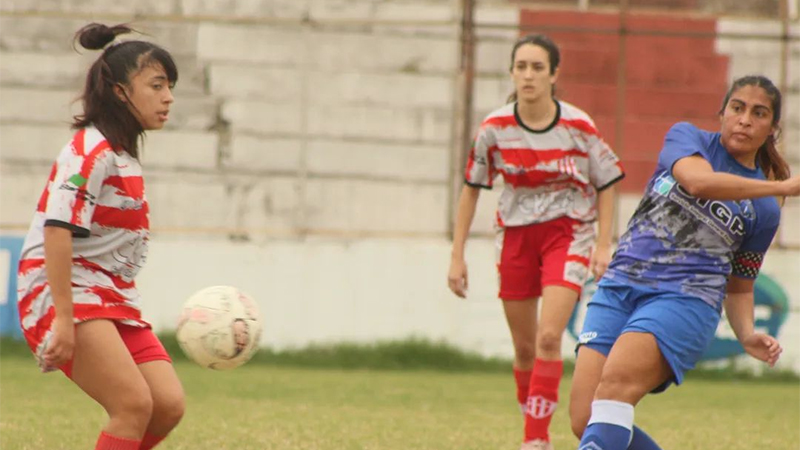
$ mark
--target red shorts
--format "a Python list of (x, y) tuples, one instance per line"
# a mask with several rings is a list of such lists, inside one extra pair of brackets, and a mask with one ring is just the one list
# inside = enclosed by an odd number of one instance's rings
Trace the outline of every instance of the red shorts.
[(522, 300), (539, 297), (544, 286), (554, 285), (567, 287), (580, 293), (589, 273), (589, 261), (595, 236), (594, 224), (582, 222), (568, 217), (563, 217), (551, 221), (516, 227), (507, 227), (499, 230), (496, 238), (499, 281), (499, 297), (504, 300)]
[[(168, 362), (172, 361), (162, 344), (152, 330), (148, 328), (130, 326), (114, 321), (121, 338), (126, 346), (136, 364), (159, 360), (163, 360)], [(71, 380), (73, 360), (71, 360), (59, 367)]]

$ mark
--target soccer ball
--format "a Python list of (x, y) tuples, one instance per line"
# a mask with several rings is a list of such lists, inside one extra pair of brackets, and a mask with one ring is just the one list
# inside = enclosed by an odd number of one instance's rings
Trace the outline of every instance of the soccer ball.
[(197, 364), (204, 367), (221, 370), (231, 369), (240, 366), (249, 360), (258, 349), (261, 327), (260, 316), (256, 303), (250, 296), (232, 286), (211, 286), (196, 292), (186, 300), (177, 327), (176, 335), (180, 346), (186, 355)]

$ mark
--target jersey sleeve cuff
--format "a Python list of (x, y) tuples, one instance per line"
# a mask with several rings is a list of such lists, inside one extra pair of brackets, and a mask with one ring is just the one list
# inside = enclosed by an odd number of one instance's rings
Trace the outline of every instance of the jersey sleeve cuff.
[(466, 184), (472, 187), (478, 188), (491, 190), (492, 186), (491, 185), (487, 185), (471, 182), (469, 180), (465, 179), (465, 184)]
[(84, 238), (89, 237), (90, 233), (90, 229), (83, 228), (70, 223), (58, 220), (52, 219), (47, 219), (44, 224), (45, 227), (50, 226), (65, 228), (72, 232), (73, 237)]
[(742, 279), (750, 280), (754, 280), (758, 278), (759, 271), (756, 271), (754, 276), (750, 273), (740, 273), (732, 272), (730, 276)]
[(596, 190), (599, 192), (604, 190), (610, 187), (620, 181), (625, 177), (625, 173), (621, 173), (617, 178), (615, 178), (609, 182), (600, 187), (596, 187)]

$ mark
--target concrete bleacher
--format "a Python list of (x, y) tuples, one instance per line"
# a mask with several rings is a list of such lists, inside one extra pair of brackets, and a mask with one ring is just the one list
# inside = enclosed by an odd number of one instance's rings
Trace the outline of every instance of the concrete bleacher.
[[(223, 238), (228, 230), (243, 230), (252, 239), (301, 233), (360, 233), (382, 231), (443, 236), (447, 228), (448, 176), (453, 95), (452, 74), (457, 65), (456, 10), (451, 3), (432, 0), (397, 4), (359, 0), (339, 1), (241, 1), (230, 8), (221, 3), (165, 1), (126, 5), (86, 0), (58, 2), (4, 1), (0, 21), (0, 140), (3, 185), (23, 187), (2, 192), (0, 227), (21, 230), (27, 225), (53, 158), (68, 139), (70, 118), (81, 110), (74, 101), (81, 89), (86, 69), (98, 52), (75, 53), (71, 47), (73, 32), (92, 19), (112, 23), (129, 20), (139, 12), (149, 16), (133, 25), (172, 52), (181, 70), (175, 102), (167, 128), (146, 137), (142, 159), (147, 175), (153, 227), (156, 231), (205, 230)], [(489, 15), (506, 19), (516, 21), (516, 9), (507, 7)]]
[[(419, 0), (395, 4), (365, 0), (309, 1), (237, 2), (233, 10), (212, 2), (140, 2), (129, 7), (85, 0), (59, 2), (4, 1), (0, 27), (0, 138), (4, 179), (16, 179), (38, 167), (45, 175), (52, 158), (69, 135), (68, 122), (80, 109), (75, 103), (86, 69), (97, 53), (76, 54), (70, 45), (73, 32), (92, 18), (148, 11), (152, 18), (136, 25), (173, 52), (181, 70), (176, 102), (167, 129), (147, 137), (143, 160), (150, 174), (150, 191), (186, 184), (175, 192), (208, 191), (209, 198), (223, 198), (223, 214), (200, 224), (192, 214), (175, 214), (171, 211), (187, 198), (153, 203), (154, 227), (167, 229), (204, 228), (271, 230), (286, 233), (344, 227), (340, 232), (355, 233), (387, 227), (405, 233), (441, 234), (446, 233), (455, 87), (453, 82), (458, 66), (457, 7), (441, 0)], [(527, 32), (544, 31), (553, 37), (564, 52), (558, 94), (590, 113), (606, 138), (622, 156), (629, 174), (621, 186), (634, 204), (652, 170), (665, 132), (677, 120), (689, 120), (706, 129), (718, 128), (716, 113), (731, 77), (757, 71), (777, 78), (780, 47), (778, 40), (718, 38), (707, 35), (716, 32), (780, 36), (780, 23), (634, 14), (627, 19), (625, 98), (622, 136), (617, 137), (619, 20), (616, 14), (521, 10), (509, 2), (483, 1), (478, 3), (474, 123), (502, 104), (512, 87), (508, 77), (509, 53), (519, 25)], [(800, 45), (793, 43), (784, 119), (786, 156), (798, 167), (800, 150)], [(30, 209), (12, 206), (34, 204), (40, 182), (36, 177), (32, 189), (4, 195), (0, 225), (24, 228)], [(361, 214), (344, 222), (336, 211), (374, 208), (374, 191), (396, 196), (393, 214)], [(481, 200), (474, 230), (490, 234), (496, 191)], [(692, 36), (646, 35), (652, 31), (706, 33)], [(327, 194), (324, 208), (310, 195), (318, 189)], [(502, 27), (481, 28), (482, 21)], [(425, 202), (413, 200), (417, 193), (425, 196)]]

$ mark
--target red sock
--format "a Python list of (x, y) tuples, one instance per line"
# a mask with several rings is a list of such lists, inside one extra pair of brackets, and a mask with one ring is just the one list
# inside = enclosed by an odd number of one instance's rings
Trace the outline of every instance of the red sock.
[(525, 419), (525, 442), (538, 439), (549, 442), (549, 426), (557, 405), (559, 384), (563, 371), (563, 361), (548, 361), (536, 359), (533, 369)]
[(523, 410), (523, 414), (527, 403), (528, 395), (530, 389), (530, 385), (532, 370), (525, 370), (525, 371), (514, 368), (514, 375), (516, 383), (517, 391), (517, 396), (518, 402)]
[(146, 433), (144, 436), (140, 446), (138, 450), (149, 450), (157, 446), (160, 442), (166, 438), (166, 436), (157, 436)]
[(95, 450), (139, 450), (139, 446), (142, 441), (113, 436), (102, 431), (96, 443)]

